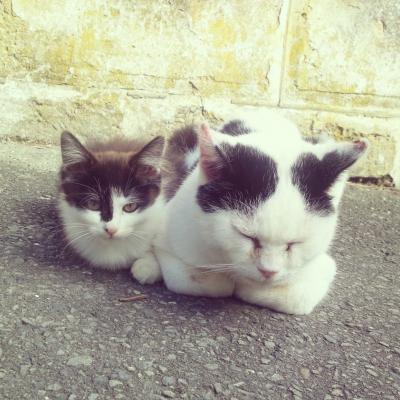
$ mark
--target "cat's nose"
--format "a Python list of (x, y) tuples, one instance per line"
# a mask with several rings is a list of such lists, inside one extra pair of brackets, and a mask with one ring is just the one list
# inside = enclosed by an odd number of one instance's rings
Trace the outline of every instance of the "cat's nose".
[(261, 269), (259, 266), (258, 270), (264, 277), (269, 279), (270, 278), (271, 278), (277, 274), (277, 271), (272, 271), (265, 269), (261, 267)]
[(112, 237), (116, 234), (117, 230), (117, 228), (109, 227), (105, 227), (104, 229), (106, 233), (107, 233), (110, 238)]

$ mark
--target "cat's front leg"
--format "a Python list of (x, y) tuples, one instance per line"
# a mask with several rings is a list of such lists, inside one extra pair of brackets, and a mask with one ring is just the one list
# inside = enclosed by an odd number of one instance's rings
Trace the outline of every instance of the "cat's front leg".
[(195, 268), (187, 265), (177, 258), (165, 251), (161, 250), (157, 250), (157, 258), (159, 259), (165, 284), (170, 291), (182, 294), (195, 296), (216, 297), (227, 297), (232, 295), (234, 288), (234, 283), (230, 277), (223, 273), (207, 272), (203, 271), (199, 268)]
[(235, 293), (236, 296), (247, 302), (267, 307), (273, 310), (289, 314), (305, 315), (310, 313), (314, 308), (323, 298), (327, 293), (336, 271), (335, 261), (328, 254), (323, 254), (314, 259), (301, 269), (287, 283), (274, 285), (268, 285), (254, 282), (244, 281), (237, 282)]
[(133, 264), (131, 268), (131, 273), (134, 278), (141, 284), (152, 284), (162, 280), (161, 269), (157, 260), (153, 253), (149, 252), (142, 257), (136, 260)]

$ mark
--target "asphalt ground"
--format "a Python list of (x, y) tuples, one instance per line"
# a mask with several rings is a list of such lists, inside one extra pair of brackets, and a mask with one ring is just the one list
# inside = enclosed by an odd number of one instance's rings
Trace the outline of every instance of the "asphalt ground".
[[(232, 299), (212, 299), (185, 297), (168, 292), (161, 284), (143, 287), (132, 281), (128, 271), (112, 273), (91, 270), (65, 248), (55, 207), (57, 170), (59, 161), (58, 148), (9, 143), (0, 145), (0, 399), (11, 399), (179, 399), (396, 399), (400, 398), (400, 245), (400, 191), (348, 185), (342, 205), (340, 223), (332, 253), (338, 264), (338, 275), (329, 294), (310, 316), (292, 316), (277, 313)], [(119, 298), (140, 294), (147, 294), (147, 299), (120, 303)]]

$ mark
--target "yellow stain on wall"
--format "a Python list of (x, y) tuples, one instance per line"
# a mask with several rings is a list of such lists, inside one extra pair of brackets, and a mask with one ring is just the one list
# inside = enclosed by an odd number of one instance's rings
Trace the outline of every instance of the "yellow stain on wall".
[(232, 44), (236, 43), (237, 37), (237, 33), (234, 27), (238, 24), (233, 21), (229, 23), (223, 18), (219, 18), (211, 22), (209, 26), (208, 31), (213, 37), (212, 41), (214, 46), (218, 48), (225, 47)]

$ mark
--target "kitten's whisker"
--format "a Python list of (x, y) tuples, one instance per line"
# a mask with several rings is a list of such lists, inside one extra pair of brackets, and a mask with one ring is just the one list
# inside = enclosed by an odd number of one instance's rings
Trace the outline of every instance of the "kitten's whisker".
[(63, 248), (62, 253), (70, 246), (76, 241), (83, 238), (84, 237), (88, 236), (92, 236), (92, 233), (90, 232), (86, 232), (86, 233), (79, 235), (73, 239), (68, 242), (67, 245)]

